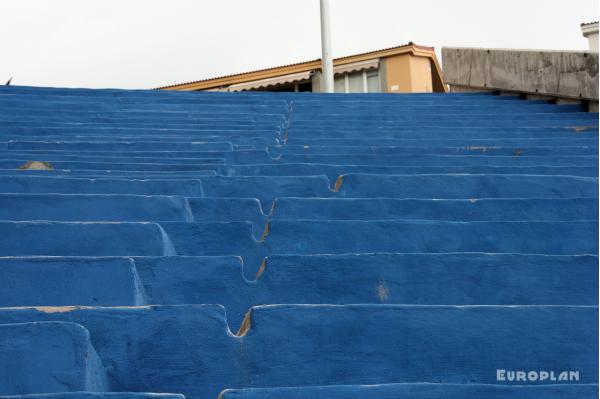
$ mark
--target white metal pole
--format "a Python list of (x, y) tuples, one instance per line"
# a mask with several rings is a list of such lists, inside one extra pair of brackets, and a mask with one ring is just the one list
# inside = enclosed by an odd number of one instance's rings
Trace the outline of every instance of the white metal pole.
[(322, 61), (322, 79), (321, 90), (326, 93), (334, 93), (334, 80), (333, 63), (331, 47), (330, 15), (330, 0), (320, 0), (321, 22)]

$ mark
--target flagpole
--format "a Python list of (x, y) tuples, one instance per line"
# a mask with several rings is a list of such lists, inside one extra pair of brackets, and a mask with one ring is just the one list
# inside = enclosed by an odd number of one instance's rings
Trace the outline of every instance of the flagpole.
[(330, 0), (320, 0), (321, 33), (322, 53), (322, 78), (321, 91), (327, 93), (334, 93), (334, 80), (333, 63), (331, 47), (330, 13)]

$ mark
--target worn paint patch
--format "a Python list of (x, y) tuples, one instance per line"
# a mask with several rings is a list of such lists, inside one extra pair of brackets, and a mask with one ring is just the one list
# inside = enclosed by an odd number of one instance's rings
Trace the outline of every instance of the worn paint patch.
[(490, 149), (490, 147), (472, 146), (470, 146), (466, 148), (468, 149), (466, 150), (471, 151), (480, 151), (481, 153), (485, 153), (489, 151)]
[(22, 165), (17, 169), (24, 170), (54, 170), (54, 168), (51, 163), (43, 161), (28, 161), (24, 164)]
[(342, 175), (340, 175), (337, 179), (334, 186), (333, 190), (334, 192), (338, 192), (342, 185), (344, 180), (344, 176)]
[(236, 334), (239, 337), (244, 337), (252, 327), (252, 318), (253, 308), (250, 308), (246, 314), (245, 315), (241, 325), (239, 329)]
[(78, 309), (82, 309), (83, 307), (72, 306), (68, 306), (52, 307), (45, 306), (43, 307), (35, 307), (33, 308), (37, 310), (46, 313), (65, 313), (74, 311)]
[(385, 281), (381, 280), (380, 281), (376, 288), (378, 298), (381, 303), (385, 303), (388, 301), (389, 297), (389, 289)]
[(266, 222), (264, 230), (261, 236), (261, 241), (264, 241), (268, 236), (270, 232), (270, 222)]
[(572, 130), (575, 132), (581, 132), (588, 131), (593, 129), (597, 129), (597, 127), (591, 126), (571, 126), (573, 127), (568, 127), (568, 129)]

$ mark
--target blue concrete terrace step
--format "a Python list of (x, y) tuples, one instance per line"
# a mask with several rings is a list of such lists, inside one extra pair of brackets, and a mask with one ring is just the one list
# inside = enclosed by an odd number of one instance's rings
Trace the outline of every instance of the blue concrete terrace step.
[[(597, 254), (598, 221), (542, 222), (454, 222), (390, 220), (382, 221), (312, 221), (274, 220), (268, 224), (265, 244), (270, 254), (333, 254), (387, 252), (434, 253), (457, 252), (516, 253), (553, 254), (557, 255), (578, 254)], [(169, 232), (178, 228), (174, 225), (165, 224), (165, 230)], [(178, 239), (172, 236), (177, 249)], [(183, 248), (180, 254), (185, 253)]]
[(217, 222), (252, 221), (256, 237), (261, 235), (267, 220), (289, 219), (306, 220), (388, 220), (493, 221), (553, 221), (596, 220), (598, 216), (598, 201), (593, 198), (542, 199), (538, 198), (508, 199), (460, 199), (456, 200), (373, 198), (276, 198), (271, 208), (263, 209), (258, 199), (244, 198), (212, 198), (107, 194), (0, 194), (0, 220), (13, 221), (64, 221), (83, 222), (106, 221), (141, 222)]
[(189, 398), (215, 397), (222, 389), (234, 387), (269, 387), (430, 382), (449, 383), (495, 383), (498, 369), (554, 370), (579, 372), (579, 384), (597, 384), (598, 362), (598, 314), (598, 307), (541, 306), (420, 306), (374, 305), (333, 306), (319, 305), (279, 305), (255, 307), (249, 312), (238, 336), (230, 332), (223, 307), (207, 305), (118, 308), (26, 308), (0, 309), (0, 323), (17, 323), (37, 321), (65, 321), (81, 324), (90, 331), (92, 342), (102, 362), (110, 366), (109, 383), (113, 391), (177, 391)]
[(103, 391), (109, 388), (106, 372), (90, 341), (90, 333), (82, 325), (68, 322), (41, 322), (33, 319), (31, 322), (12, 324), (0, 323), (0, 395), (26, 394), (44, 392), (85, 391)]
[[(429, 383), (417, 384), (340, 385), (336, 386), (239, 389), (227, 389), (220, 394), (219, 399), (321, 399), (325, 398), (330, 399), (525, 399), (571, 398), (590, 399), (597, 398), (598, 384), (567, 384), (563, 383), (554, 385), (542, 386), (506, 386), (495, 384), (433, 384)], [(553, 378), (558, 379), (556, 373)]]
[[(221, 165), (220, 174), (230, 176), (289, 176), (326, 175), (331, 181), (335, 181), (340, 175), (349, 174), (407, 175), (416, 174), (486, 174), (501, 175), (510, 174), (533, 175), (558, 175), (592, 177), (598, 177), (598, 167), (593, 165), (587, 166), (543, 166), (487, 166), (483, 165), (451, 166), (396, 166), (374, 165), (334, 165), (314, 163), (283, 163), (280, 164)], [(175, 172), (179, 174), (188, 172)]]
[(0, 307), (27, 306), (65, 306), (74, 305), (97, 306), (139, 306), (147, 304), (147, 298), (134, 261), (130, 258), (96, 258), (80, 257), (76, 258), (60, 257), (32, 257), (26, 258), (9, 257), (0, 259)]
[(234, 255), (242, 257), (248, 266), (250, 274), (254, 272), (265, 256), (280, 254), (289, 255), (365, 253), (381, 252), (430, 253), (467, 252), (550, 254), (559, 255), (597, 254), (598, 221), (542, 222), (491, 221), (485, 222), (404, 221), (400, 220), (372, 221), (343, 221), (275, 220), (268, 223), (261, 240), (254, 236), (252, 222), (213, 222), (197, 223), (167, 222), (155, 223), (63, 222), (0, 222), (0, 233), (5, 239), (0, 242), (0, 251), (5, 256), (171, 256), (176, 255), (199, 256), (219, 256)]
[(350, 174), (340, 176), (336, 182), (335, 188), (342, 197), (369, 198), (377, 197), (414, 198), (437, 198), (456, 199), (479, 198), (533, 198), (598, 197), (598, 178), (563, 176), (493, 175), (397, 175), (372, 175)]
[(254, 305), (274, 303), (344, 304), (351, 303), (444, 305), (595, 305), (597, 295), (598, 257), (590, 255), (567, 256), (504, 254), (370, 254), (295, 256), (272, 256), (264, 260), (257, 277), (247, 272), (254, 269), (234, 256), (214, 257), (120, 257), (100, 258), (78, 257), (30, 257), (0, 258), (0, 307), (31, 306), (130, 306), (150, 304), (200, 304), (214, 302), (226, 307), (231, 327), (238, 327), (248, 309)]
[[(573, 398), (598, 397), (598, 118), (577, 105), (556, 106), (543, 101), (525, 102), (516, 97), (473, 94), (358, 95), (290, 93), (207, 93), (39, 88), (1, 86), (0, 101), (0, 396), (15, 395), (20, 399), (125, 399), (276, 398)], [(571, 380), (498, 381), (498, 370), (566, 374)], [(47, 162), (53, 170), (21, 170), (28, 161)]]
[[(453, 166), (501, 166), (505, 167), (526, 166), (598, 166), (598, 156), (589, 155), (571, 156), (501, 156), (469, 155), (422, 155), (404, 156), (382, 155), (378, 156), (362, 155), (315, 155), (293, 154), (284, 154), (275, 162), (280, 164), (291, 163), (313, 163), (335, 165), (361, 165), (394, 166), (440, 166), (444, 167)], [(239, 164), (252, 164), (261, 163), (258, 159)]]
[[(413, 220), (480, 221), (553, 221), (596, 220), (598, 216), (598, 201), (594, 198), (576, 198), (554, 199), (527, 198), (517, 199), (510, 198), (502, 199), (402, 199), (380, 198), (277, 198), (268, 219), (343, 220)], [(0, 205), (3, 197), (0, 196)]]
[(186, 399), (183, 395), (179, 394), (159, 393), (127, 392), (91, 392), (81, 391), (79, 392), (44, 393), (40, 393), (25, 395), (20, 395), (0, 396), (3, 399)]
[(370, 155), (374, 156), (381, 155), (409, 156), (414, 155), (466, 155), (511, 156), (517, 155), (540, 156), (591, 155), (598, 155), (598, 143), (588, 143), (581, 145), (570, 144), (563, 146), (545, 146), (541, 145), (527, 146), (520, 144), (509, 146), (500, 145), (466, 146), (443, 146), (438, 143), (427, 146), (380, 146), (376, 145), (366, 146), (281, 146), (269, 146), (268, 151), (274, 158), (283, 154), (312, 154), (363, 155)]
[(161, 225), (154, 223), (141, 223), (107, 222), (98, 223), (74, 222), (65, 223), (53, 222), (0, 222), (0, 235), (3, 239), (0, 243), (0, 252), (5, 256), (130, 256), (137, 255), (153, 256), (175, 255), (173, 245)]

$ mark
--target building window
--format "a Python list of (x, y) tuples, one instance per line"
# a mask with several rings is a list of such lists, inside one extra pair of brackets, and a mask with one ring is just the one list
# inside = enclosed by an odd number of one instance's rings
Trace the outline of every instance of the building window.
[(336, 75), (334, 79), (334, 89), (335, 93), (346, 93), (345, 84), (345, 74), (341, 74), (343, 75)]
[(364, 72), (366, 81), (367, 83), (367, 92), (371, 93), (380, 92), (381, 92), (381, 88), (380, 81), (379, 72), (378, 70), (374, 70), (372, 71), (366, 71)]
[(381, 88), (378, 70), (369, 70), (371, 71), (366, 71), (347, 73), (336, 75), (334, 81), (334, 88), (336, 93), (372, 93), (381, 92)]
[(348, 74), (347, 73), (348, 83), (348, 92), (351, 93), (364, 93), (363, 74), (362, 72), (356, 72)]

